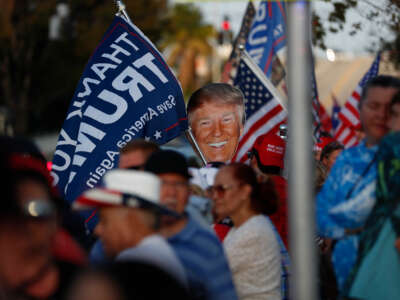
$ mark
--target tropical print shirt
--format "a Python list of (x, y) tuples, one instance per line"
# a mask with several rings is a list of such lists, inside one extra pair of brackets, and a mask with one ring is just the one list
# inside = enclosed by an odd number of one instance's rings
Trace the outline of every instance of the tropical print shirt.
[(317, 197), (317, 205), (316, 209), (317, 217), (318, 234), (323, 237), (331, 238), (337, 240), (332, 255), (332, 260), (339, 288), (341, 289), (356, 259), (358, 246), (358, 235), (345, 234), (350, 230), (356, 230), (364, 226), (364, 223), (368, 216), (375, 202), (376, 178), (377, 174), (376, 157), (378, 146), (366, 147), (365, 140), (357, 146), (344, 150), (337, 159), (328, 176), (320, 192)]

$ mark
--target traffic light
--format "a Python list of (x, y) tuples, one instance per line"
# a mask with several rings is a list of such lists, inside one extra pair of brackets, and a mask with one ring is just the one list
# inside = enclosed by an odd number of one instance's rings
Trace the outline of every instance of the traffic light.
[(226, 15), (225, 15), (221, 24), (221, 29), (218, 36), (218, 41), (220, 45), (229, 44), (232, 42), (232, 36), (231, 25), (229, 17)]

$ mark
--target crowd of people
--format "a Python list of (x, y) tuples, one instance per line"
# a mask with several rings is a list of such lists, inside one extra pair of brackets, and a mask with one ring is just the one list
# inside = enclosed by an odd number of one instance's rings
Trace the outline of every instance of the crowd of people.
[[(187, 108), (189, 124), (208, 165), (203, 168), (190, 166), (185, 156), (175, 151), (162, 149), (154, 142), (139, 139), (131, 141), (120, 152), (118, 168), (107, 171), (98, 187), (84, 191), (71, 205), (61, 198), (46, 166), (46, 161), (37, 147), (28, 140), (3, 136), (0, 140), (0, 164), (5, 176), (1, 182), (3, 194), (0, 211), (0, 299), (65, 299), (69, 300), (154, 299), (245, 299), (289, 299), (290, 261), (288, 233), (287, 181), (284, 176), (286, 140), (276, 133), (269, 133), (258, 137), (247, 157), (247, 163), (232, 162), (245, 122), (244, 97), (239, 90), (227, 84), (212, 83), (202, 87), (190, 97)], [(316, 176), (314, 181), (317, 228), (315, 244), (319, 247), (320, 272), (317, 281), (321, 299), (394, 299), (400, 295), (398, 280), (400, 276), (400, 214), (399, 201), (400, 189), (400, 79), (381, 75), (369, 81), (362, 94), (359, 108), (364, 138), (357, 146), (347, 149), (331, 138), (316, 144)], [(99, 220), (92, 233), (87, 233), (81, 211), (95, 210)]]

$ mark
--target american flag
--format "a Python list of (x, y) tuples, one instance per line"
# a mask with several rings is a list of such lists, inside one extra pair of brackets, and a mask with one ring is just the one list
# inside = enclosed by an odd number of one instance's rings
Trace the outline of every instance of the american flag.
[(244, 50), (238, 69), (236, 77), (233, 84), (242, 91), (245, 97), (246, 117), (246, 121), (243, 134), (239, 142), (238, 148), (235, 155), (231, 161), (242, 162), (247, 161), (247, 153), (252, 147), (258, 136), (271, 132), (277, 132), (281, 124), (286, 122), (287, 112), (280, 99), (279, 93), (270, 81), (266, 77), (262, 70), (256, 65), (248, 55)]
[[(314, 64), (312, 64), (311, 78), (312, 82), (312, 87), (311, 91), (312, 103), (313, 127), (313, 134), (316, 142), (319, 142), (321, 136), (321, 132), (329, 133), (331, 130), (331, 119), (329, 115), (322, 104), (320, 103), (319, 99), (315, 73), (314, 68)], [(312, 51), (310, 46), (310, 54)]]
[(370, 68), (358, 84), (356, 88), (346, 102), (339, 114), (340, 123), (335, 133), (335, 139), (340, 142), (346, 147), (350, 147), (355, 145), (358, 143), (357, 132), (361, 127), (359, 111), (359, 104), (361, 96), (362, 91), (368, 81), (377, 76), (379, 71), (380, 57), (379, 53), (376, 58), (373, 62)]

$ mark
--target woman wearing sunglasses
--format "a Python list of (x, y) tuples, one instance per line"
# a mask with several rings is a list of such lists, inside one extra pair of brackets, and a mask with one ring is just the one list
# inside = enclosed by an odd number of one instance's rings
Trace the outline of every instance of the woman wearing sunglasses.
[(240, 299), (252, 300), (263, 299), (281, 299), (281, 260), (280, 249), (270, 221), (265, 215), (273, 214), (277, 207), (277, 197), (273, 185), (270, 181), (260, 184), (257, 181), (256, 175), (252, 168), (244, 164), (234, 163), (221, 168), (217, 174), (211, 191), (215, 211), (219, 216), (230, 217), (233, 222), (234, 226), (229, 232), (223, 242), (233, 276), (237, 292)]

